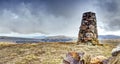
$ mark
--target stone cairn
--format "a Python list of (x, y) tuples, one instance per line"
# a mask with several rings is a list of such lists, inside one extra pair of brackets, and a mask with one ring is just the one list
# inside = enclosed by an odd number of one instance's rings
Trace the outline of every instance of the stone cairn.
[(93, 44), (91, 45), (95, 44), (98, 44), (98, 39), (97, 26), (96, 16), (95, 13), (91, 12), (87, 12), (83, 13), (81, 24), (78, 36), (78, 39), (77, 44), (82, 43)]

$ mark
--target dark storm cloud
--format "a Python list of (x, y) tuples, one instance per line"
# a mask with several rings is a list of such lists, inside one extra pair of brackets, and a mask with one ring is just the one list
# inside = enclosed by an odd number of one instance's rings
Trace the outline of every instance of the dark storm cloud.
[[(104, 22), (105, 25), (104, 26), (106, 30), (115, 31), (119, 30), (120, 28), (120, 1), (118, 0), (99, 0), (98, 3), (97, 7), (98, 5), (100, 12), (101, 14), (102, 12), (101, 16), (103, 16), (103, 18), (104, 18), (102, 22)], [(101, 19), (102, 19), (102, 18), (101, 18)]]
[[(66, 32), (66, 33), (70, 31), (70, 29), (72, 29), (76, 27), (77, 26), (73, 26), (73, 22), (75, 24), (79, 23), (75, 21), (79, 20), (78, 21), (80, 20), (75, 18), (74, 18), (77, 4), (82, 4), (83, 1), (75, 0), (77, 1), (69, 0), (0, 0), (0, 14), (1, 12), (0, 19), (0, 32), (3, 33), (15, 32), (20, 33), (46, 33), (44, 34), (49, 33), (55, 34), (57, 33), (61, 33), (61, 34)], [(80, 3), (77, 3), (78, 2)]]
[[(70, 16), (68, 17), (73, 16), (74, 16), (74, 12), (76, 11), (76, 5), (78, 7), (76, 4), (78, 4), (83, 5), (84, 1), (85, 0), (73, 0), (75, 1), (71, 0), (48, 0), (50, 1), (46, 0), (44, 1), (47, 6), (47, 10), (49, 10), (46, 12), (54, 14), (56, 16), (67, 16), (65, 17)], [(82, 6), (78, 6), (80, 7)]]
[(28, 34), (29, 33), (36, 33), (53, 34), (67, 34), (65, 35), (77, 34), (79, 29), (78, 29), (81, 23), (81, 19), (80, 21), (83, 12), (93, 11), (94, 13), (96, 5), (95, 7), (94, 4), (95, 2), (96, 4), (96, 0), (78, 0), (0, 0), (0, 14), (1, 12), (0, 19), (0, 33), (7, 33), (12, 32)]

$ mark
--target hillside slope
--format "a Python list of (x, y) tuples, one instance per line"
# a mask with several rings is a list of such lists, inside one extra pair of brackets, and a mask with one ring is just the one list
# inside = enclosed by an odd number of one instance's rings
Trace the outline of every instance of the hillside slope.
[(80, 45), (76, 45), (73, 43), (31, 43), (31, 44), (30, 43), (26, 44), (0, 44), (0, 64), (61, 64), (63, 58), (65, 57), (66, 53), (67, 53), (71, 51), (82, 52), (80, 51), (85, 52), (86, 55), (93, 55), (91, 56), (95, 55), (93, 56), (100, 55), (105, 55), (103, 56), (109, 57), (112, 49), (114, 47), (108, 46), (94, 46)]

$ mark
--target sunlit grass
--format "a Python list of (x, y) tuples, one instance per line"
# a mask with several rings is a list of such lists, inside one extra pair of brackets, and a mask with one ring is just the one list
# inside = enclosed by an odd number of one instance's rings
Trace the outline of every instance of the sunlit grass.
[(89, 57), (89, 55), (93, 56), (102, 55), (107, 57), (111, 56), (111, 51), (113, 47), (114, 46), (109, 45), (105, 46), (107, 45), (101, 46), (96, 46), (80, 45), (76, 45), (75, 42), (63, 43), (52, 42), (50, 43), (33, 43), (29, 44), (31, 43), (25, 44), (13, 44), (5, 43), (5, 46), (4, 43), (0, 43), (3, 45), (0, 45), (0, 64), (61, 64), (62, 61), (66, 54), (67, 53), (71, 51), (81, 52), (85, 52), (86, 57), (88, 55)]

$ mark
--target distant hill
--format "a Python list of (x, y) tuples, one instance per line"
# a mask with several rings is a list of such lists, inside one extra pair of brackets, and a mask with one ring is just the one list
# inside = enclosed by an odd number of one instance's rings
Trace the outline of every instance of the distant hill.
[[(67, 37), (67, 36), (42, 36), (42, 37), (40, 36), (40, 37), (37, 36), (37, 37), (34, 38), (23, 38), (23, 37), (8, 37), (8, 36), (0, 36), (0, 42), (15, 42), (15, 43), (38, 43), (38, 42), (70, 42), (73, 41), (75, 38), (72, 38), (72, 37)], [(38, 37), (38, 38), (37, 37)]]
[(27, 43), (27, 42), (31, 43), (35, 42), (36, 43), (42, 41), (40, 39), (30, 38), (17, 37), (13, 37), (5, 36), (0, 36), (0, 42), (9, 42), (22, 43)]
[(45, 40), (47, 42), (67, 42), (74, 41), (75, 38), (74, 37), (70, 37), (61, 35), (57, 36), (49, 36), (41, 40)]
[(120, 39), (120, 36), (114, 35), (99, 35), (99, 37), (97, 38), (102, 39)]
[[(73, 42), (77, 41), (77, 37), (70, 37), (62, 35), (59, 35), (55, 36), (38, 36), (31, 38), (17, 37), (1, 36), (0, 37), (0, 42), (9, 42), (22, 43), (32, 43), (45, 42)], [(112, 35), (99, 35), (99, 39), (120, 39), (120, 36)]]

